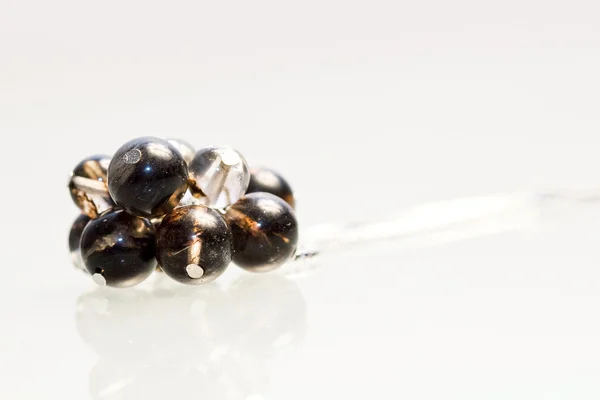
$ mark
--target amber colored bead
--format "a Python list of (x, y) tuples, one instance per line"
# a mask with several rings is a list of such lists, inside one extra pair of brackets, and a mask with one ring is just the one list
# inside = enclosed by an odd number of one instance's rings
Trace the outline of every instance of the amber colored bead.
[(233, 238), (233, 262), (243, 268), (251, 271), (260, 272), (268, 271), (278, 267), (294, 255), (298, 240), (298, 225), (293, 209), (282, 199), (269, 193), (260, 192), (247, 194), (232, 206), (227, 209), (225, 217), (232, 230)]
[(178, 207), (166, 215), (157, 229), (157, 259), (161, 268), (165, 274), (181, 283), (190, 284), (201, 284), (214, 280), (223, 273), (232, 260), (232, 239), (231, 230), (224, 219), (218, 211), (202, 205), (189, 205), (191, 206)]

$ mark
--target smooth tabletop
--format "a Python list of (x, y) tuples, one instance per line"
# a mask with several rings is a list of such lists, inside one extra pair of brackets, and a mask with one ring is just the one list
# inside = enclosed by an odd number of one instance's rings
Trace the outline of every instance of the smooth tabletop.
[[(600, 33), (598, 1), (518, 1), (493, 2), (428, 0), (423, 2), (313, 0), (297, 3), (262, 0), (257, 2), (137, 1), (91, 3), (62, 0), (52, 2), (7, 0), (0, 3), (0, 188), (2, 271), (0, 282), (0, 399), (278, 399), (597, 399), (600, 395), (600, 253), (600, 201), (590, 198), (582, 202), (542, 195), (600, 188)], [(534, 199), (506, 212), (439, 230), (408, 231), (394, 240), (352, 244), (306, 265), (307, 273), (293, 276), (278, 272), (252, 275), (231, 266), (222, 279), (201, 287), (184, 287), (157, 275), (132, 290), (104, 290), (71, 265), (67, 244), (68, 229), (78, 214), (67, 189), (68, 174), (80, 160), (93, 154), (113, 154), (126, 140), (145, 135), (183, 139), (198, 147), (225, 143), (239, 150), (251, 164), (271, 167), (287, 178), (295, 193), (301, 234), (319, 222), (393, 221), (397, 213), (427, 204), (444, 204), (409, 216), (418, 227), (477, 210), (475, 203), (456, 200), (525, 192)]]

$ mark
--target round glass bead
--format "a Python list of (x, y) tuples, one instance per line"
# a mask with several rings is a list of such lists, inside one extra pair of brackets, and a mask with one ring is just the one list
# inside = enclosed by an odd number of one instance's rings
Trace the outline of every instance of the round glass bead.
[(295, 206), (295, 201), (291, 187), (285, 179), (278, 173), (268, 168), (261, 167), (259, 168), (253, 168), (249, 171), (251, 172), (249, 184), (246, 193), (265, 192), (275, 195), (281, 198), (289, 204), (293, 209)]
[(165, 274), (181, 283), (196, 285), (212, 281), (222, 274), (230, 263), (232, 258), (232, 241), (231, 230), (219, 212), (211, 208), (199, 205), (177, 207), (171, 213), (167, 214), (157, 229), (157, 260)]
[(190, 164), (195, 155), (195, 150), (193, 146), (187, 142), (183, 140), (179, 139), (167, 139), (168, 144), (169, 143), (179, 151), (188, 165)]
[(233, 262), (239, 266), (250, 271), (261, 272), (269, 271), (281, 265), (291, 257), (295, 252), (298, 240), (298, 225), (293, 209), (282, 199), (269, 193), (259, 192), (245, 195), (227, 210), (225, 216), (233, 235)]
[(82, 160), (75, 168), (72, 172), (69, 182), (69, 188), (73, 202), (81, 209), (82, 213), (92, 218), (94, 218), (102, 212), (114, 206), (107, 187), (107, 171), (110, 161), (110, 157), (103, 155), (95, 155)]
[(76, 268), (81, 270), (87, 273), (81, 254), (80, 247), (80, 242), (83, 231), (91, 219), (90, 217), (82, 213), (73, 223), (69, 235), (69, 245), (70, 253), (73, 264)]
[(199, 150), (190, 164), (190, 187), (195, 197), (199, 198), (203, 205), (218, 208), (224, 208), (234, 203), (244, 195), (248, 186), (250, 177), (248, 165), (241, 154), (229, 146), (211, 146)]
[(86, 268), (97, 284), (118, 287), (127, 287), (135, 285), (146, 279), (154, 270), (156, 266), (155, 251), (155, 229), (149, 220), (131, 215), (119, 209), (105, 212), (96, 219), (89, 222), (83, 232), (80, 243), (82, 258)]
[(180, 152), (165, 140), (149, 137), (142, 137), (128, 142), (118, 149), (108, 167), (108, 186), (110, 194), (115, 203), (130, 213), (138, 216), (151, 217), (163, 215), (169, 212), (177, 206), (187, 189), (188, 172), (187, 165)]

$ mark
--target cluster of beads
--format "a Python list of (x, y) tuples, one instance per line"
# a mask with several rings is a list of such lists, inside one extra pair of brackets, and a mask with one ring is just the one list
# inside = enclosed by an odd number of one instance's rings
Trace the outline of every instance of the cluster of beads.
[(113, 156), (93, 156), (81, 161), (72, 172), (69, 187), (73, 200), (83, 213), (73, 224), (69, 238), (70, 249), (75, 265), (90, 274), (98, 284), (116, 287), (128, 287), (142, 282), (155, 270), (161, 270), (170, 277), (184, 284), (202, 284), (213, 280), (222, 274), (231, 262), (249, 271), (263, 272), (277, 268), (294, 255), (298, 240), (298, 224), (293, 210), (294, 200), (290, 185), (278, 174), (266, 168), (249, 169), (243, 155), (228, 146), (210, 146), (196, 152), (190, 145), (180, 140), (166, 140), (150, 137), (143, 137), (126, 142)]

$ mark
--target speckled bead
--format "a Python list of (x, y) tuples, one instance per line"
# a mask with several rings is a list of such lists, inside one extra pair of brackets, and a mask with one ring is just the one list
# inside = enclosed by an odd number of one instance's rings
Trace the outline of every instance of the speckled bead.
[(189, 205), (191, 206), (178, 207), (166, 215), (157, 229), (157, 259), (162, 269), (165, 274), (181, 283), (196, 285), (212, 281), (222, 274), (230, 263), (232, 258), (232, 239), (231, 230), (224, 219), (218, 211), (202, 205)]
[(278, 173), (270, 169), (262, 167), (255, 167), (250, 170), (250, 181), (246, 193), (265, 192), (270, 193), (281, 198), (289, 204), (293, 209), (295, 206), (295, 201), (291, 187), (285, 179)]
[(146, 279), (156, 267), (155, 250), (155, 229), (149, 220), (131, 215), (121, 209), (107, 211), (88, 223), (83, 232), (80, 243), (82, 258), (86, 268), (97, 284), (115, 287), (127, 287), (135, 285)]
[(117, 205), (132, 214), (145, 217), (154, 217), (166, 214), (175, 208), (187, 190), (188, 172), (187, 165), (181, 153), (167, 141), (151, 137), (142, 137), (130, 141), (117, 150), (108, 167), (108, 188), (111, 196)]
[(269, 193), (259, 192), (246, 195), (233, 205), (227, 209), (225, 217), (232, 230), (233, 238), (233, 262), (248, 271), (261, 272), (269, 271), (276, 268), (293, 256), (298, 242), (298, 225), (293, 209), (282, 199)]
[(95, 155), (82, 160), (74, 169), (71, 174), (69, 182), (69, 189), (73, 202), (79, 207), (83, 214), (93, 218), (102, 212), (114, 206), (107, 187), (107, 169), (110, 162), (110, 157), (103, 155)]

